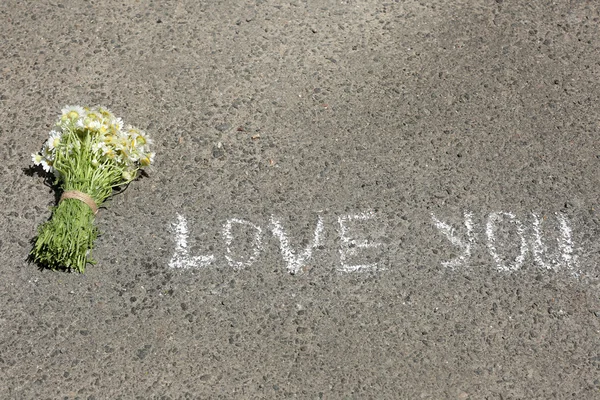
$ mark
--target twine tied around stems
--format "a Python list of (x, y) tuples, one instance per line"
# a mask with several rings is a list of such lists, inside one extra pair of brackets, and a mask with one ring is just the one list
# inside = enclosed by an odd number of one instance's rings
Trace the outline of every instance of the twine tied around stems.
[(64, 191), (60, 198), (59, 203), (65, 199), (76, 199), (81, 201), (88, 205), (92, 211), (94, 215), (98, 213), (98, 207), (96, 203), (93, 198), (85, 193), (75, 190), (68, 191)]

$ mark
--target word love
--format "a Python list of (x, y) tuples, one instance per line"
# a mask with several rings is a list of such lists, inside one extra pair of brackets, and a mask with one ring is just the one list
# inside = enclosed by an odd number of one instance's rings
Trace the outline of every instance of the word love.
[[(447, 268), (467, 267), (474, 248), (478, 245), (482, 236), (484, 245), (495, 263), (498, 271), (505, 272), (518, 271), (522, 266), (530, 253), (535, 264), (541, 269), (554, 270), (564, 269), (576, 272), (577, 263), (572, 236), (572, 230), (566, 217), (560, 214), (555, 214), (553, 218), (541, 217), (533, 212), (530, 217), (528, 223), (519, 220), (512, 212), (494, 212), (489, 214), (483, 223), (484, 227), (476, 227), (473, 221), (473, 213), (465, 212), (463, 218), (463, 226), (453, 226), (446, 222), (442, 221), (432, 214), (432, 220), (438, 229), (460, 253), (456, 258), (441, 263)], [(553, 240), (543, 234), (550, 230), (555, 231)], [(500, 241), (499, 236), (504, 236)], [(477, 236), (475, 232), (480, 232)]]
[[(242, 269), (248, 267), (254, 263), (264, 249), (263, 244), (264, 235), (263, 227), (243, 219), (231, 218), (226, 221), (222, 228), (221, 235), (225, 246), (224, 257), (229, 266), (235, 269)], [(340, 265), (337, 269), (341, 272), (376, 270), (378, 266), (376, 262), (368, 263), (352, 263), (352, 260), (360, 259), (360, 253), (381, 246), (381, 244), (364, 239), (356, 239), (362, 236), (359, 224), (374, 218), (374, 213), (369, 211), (361, 213), (339, 216), (337, 220), (337, 229), (339, 236), (339, 257)], [(268, 228), (279, 243), (280, 252), (289, 273), (294, 274), (299, 273), (312, 257), (313, 251), (323, 245), (324, 222), (321, 216), (317, 217), (312, 238), (304, 248), (294, 248), (291, 244), (284, 226), (276, 217), (271, 215)], [(178, 214), (177, 221), (174, 225), (176, 240), (175, 252), (169, 264), (170, 268), (198, 268), (205, 267), (216, 261), (214, 254), (194, 256), (189, 253), (188, 245), (189, 231), (185, 217)], [(250, 235), (250, 249), (245, 249), (246, 254), (242, 255), (235, 251), (236, 241), (241, 242)]]

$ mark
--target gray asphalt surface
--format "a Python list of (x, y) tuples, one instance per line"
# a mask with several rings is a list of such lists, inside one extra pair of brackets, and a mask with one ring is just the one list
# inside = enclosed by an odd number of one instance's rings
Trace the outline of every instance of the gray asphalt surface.
[[(599, 171), (600, 6), (594, 1), (300, 1), (4, 1), (0, 2), (0, 266), (0, 399), (210, 399), (255, 398), (358, 399), (600, 399)], [(127, 122), (147, 130), (155, 140), (156, 166), (101, 210), (97, 222), (102, 232), (93, 253), (98, 262), (82, 275), (41, 270), (26, 261), (37, 226), (48, 218), (56, 197), (40, 175), (28, 173), (31, 152), (38, 151), (63, 105), (104, 105)]]

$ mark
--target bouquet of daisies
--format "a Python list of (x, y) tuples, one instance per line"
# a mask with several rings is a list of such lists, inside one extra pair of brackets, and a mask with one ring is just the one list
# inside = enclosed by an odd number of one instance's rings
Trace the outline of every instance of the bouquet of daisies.
[(149, 151), (148, 146), (152, 143), (146, 132), (131, 126), (124, 126), (123, 121), (103, 107), (89, 108), (77, 106), (68, 106), (62, 109), (62, 114), (50, 134), (41, 151), (32, 155), (32, 160), (35, 165), (42, 166), (45, 171), (54, 175), (56, 184), (62, 192), (59, 203), (54, 209), (50, 220), (40, 226), (34, 247), (30, 255), (32, 260), (53, 269), (64, 269), (84, 272), (87, 263), (95, 263), (89, 256), (98, 232), (94, 224), (94, 219), (98, 209), (112, 193), (114, 188), (128, 184), (137, 177), (139, 170), (153, 163), (155, 153)]

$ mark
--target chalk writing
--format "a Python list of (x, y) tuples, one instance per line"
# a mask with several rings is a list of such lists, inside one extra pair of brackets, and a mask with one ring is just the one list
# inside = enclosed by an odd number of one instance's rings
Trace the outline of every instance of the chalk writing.
[(340, 228), (340, 233), (341, 245), (339, 250), (341, 266), (337, 271), (344, 272), (350, 272), (374, 270), (377, 269), (377, 263), (360, 264), (352, 265), (348, 264), (348, 258), (351, 257), (356, 256), (359, 250), (362, 249), (375, 248), (380, 246), (380, 243), (372, 243), (365, 240), (357, 240), (349, 236), (349, 228), (348, 223), (354, 221), (365, 221), (374, 217), (374, 213), (370, 210), (369, 212), (343, 216), (338, 217), (338, 221)]
[(286, 262), (288, 271), (292, 274), (296, 274), (312, 257), (312, 251), (320, 245), (321, 241), (321, 236), (323, 232), (323, 219), (319, 215), (314, 233), (313, 239), (303, 251), (297, 251), (291, 248), (288, 238), (281, 223), (271, 215), (271, 228), (273, 235), (279, 239), (281, 254), (285, 262)]
[(462, 254), (453, 260), (442, 262), (442, 265), (448, 268), (454, 269), (460, 266), (465, 266), (466, 261), (471, 257), (471, 248), (474, 241), (473, 230), (472, 213), (466, 212), (464, 214), (464, 224), (467, 230), (466, 235), (466, 240), (460, 237), (452, 226), (437, 219), (432, 213), (432, 217), (435, 225), (446, 237), (453, 245), (460, 248)]
[[(434, 226), (458, 254), (450, 259), (441, 261), (442, 266), (449, 269), (468, 268), (475, 253), (480, 260), (483, 251), (489, 255), (490, 261), (499, 272), (511, 273), (523, 269), (528, 258), (540, 269), (556, 271), (565, 270), (578, 275), (578, 256), (575, 248), (571, 226), (566, 216), (561, 214), (554, 214), (554, 218), (541, 217), (533, 212), (530, 217), (519, 219), (514, 213), (505, 211), (492, 212), (476, 221), (473, 213), (465, 210), (462, 222), (454, 225), (431, 213), (431, 217)], [(379, 253), (383, 252), (383, 245), (372, 238), (367, 229), (377, 229), (379, 234), (383, 227), (373, 210), (342, 215), (328, 222), (337, 225), (328, 232), (338, 232), (337, 252), (339, 263), (335, 270), (342, 273), (350, 273), (385, 270), (385, 266), (380, 265)], [(327, 242), (325, 236), (327, 222), (318, 214), (309, 238), (301, 241), (297, 238), (292, 242), (303, 245), (293, 245), (286, 228), (278, 217), (271, 215), (266, 226), (277, 244), (287, 272), (294, 274), (305, 272), (313, 261), (316, 250), (323, 250), (335, 242), (330, 236)], [(237, 270), (248, 268), (256, 262), (264, 251), (263, 241), (265, 237), (263, 229), (259, 224), (238, 218), (230, 218), (222, 225), (221, 236), (224, 244), (222, 257), (230, 267)], [(215, 262), (219, 258), (212, 254), (191, 256), (188, 247), (189, 230), (185, 217), (177, 213), (177, 219), (173, 226), (175, 241), (175, 250), (168, 267), (179, 269), (204, 268)], [(395, 243), (388, 238), (386, 243)]]
[(534, 261), (542, 268), (557, 270), (561, 267), (565, 267), (571, 270), (576, 269), (577, 259), (574, 255), (574, 250), (572, 236), (572, 231), (565, 216), (564, 215), (556, 214), (558, 220), (560, 225), (560, 237), (556, 238), (558, 246), (558, 251), (553, 254), (548, 254), (548, 248), (542, 237), (541, 229), (544, 218), (541, 221), (538, 215), (531, 213), (534, 219), (532, 224), (534, 233), (533, 248)]
[[(531, 252), (534, 264), (543, 269), (558, 271), (562, 268), (576, 273), (577, 263), (577, 258), (575, 254), (571, 228), (565, 215), (555, 214), (560, 233), (556, 239), (557, 246), (554, 252), (550, 252), (542, 230), (542, 222), (546, 217), (542, 219), (536, 214), (532, 212), (531, 230), (511, 212), (493, 212), (488, 215), (485, 228), (486, 247), (499, 272), (511, 272), (520, 270), (523, 266), (529, 252)], [(442, 221), (432, 214), (433, 223), (438, 229), (450, 242), (454, 246), (461, 250), (461, 254), (454, 259), (442, 262), (443, 266), (450, 268), (464, 267), (468, 266), (473, 247), (477, 244), (474, 233), (473, 214), (465, 211), (464, 216), (465, 234), (461, 236), (458, 229), (447, 223)], [(513, 258), (509, 260), (510, 256), (502, 253), (498, 246), (497, 232), (516, 232), (516, 242), (514, 238), (514, 234), (507, 237), (513, 237), (513, 247), (518, 247), (518, 254)]]
[[(490, 254), (496, 263), (499, 271), (515, 271), (520, 269), (524, 261), (528, 250), (527, 241), (524, 235), (524, 226), (515, 216), (515, 215), (509, 212), (493, 212), (488, 216), (488, 220), (486, 226), (487, 244)], [(497, 225), (504, 221), (505, 217), (510, 223), (515, 225), (520, 241), (520, 254), (515, 258), (514, 262), (508, 264), (504, 263), (503, 258), (497, 251), (495, 243), (496, 241), (495, 232)]]
[[(222, 236), (225, 246), (225, 252), (224, 257), (230, 267), (237, 269), (243, 269), (252, 265), (259, 257), (263, 249), (263, 229), (258, 225), (246, 220), (237, 218), (231, 218), (226, 221), (222, 228)], [(374, 218), (374, 213), (370, 211), (356, 214), (343, 215), (338, 218), (340, 241), (339, 251), (340, 263), (339, 272), (349, 272), (375, 270), (379, 267), (376, 262), (351, 264), (349, 258), (359, 258), (361, 251), (379, 247), (381, 243), (374, 243), (364, 239), (355, 238), (359, 234), (355, 229), (357, 224)], [(314, 250), (322, 246), (323, 242), (324, 222), (323, 218), (318, 215), (312, 239), (303, 249), (296, 249), (292, 246), (282, 223), (276, 217), (271, 215), (268, 227), (279, 243), (280, 253), (290, 274), (298, 274), (312, 259)], [(192, 257), (189, 253), (187, 242), (189, 235), (186, 219), (181, 215), (177, 214), (177, 221), (174, 225), (175, 239), (175, 252), (169, 264), (170, 267), (180, 269), (205, 267), (215, 261), (215, 255), (199, 256)], [(251, 244), (241, 249), (234, 250), (234, 244), (243, 245), (249, 241), (237, 240), (233, 230), (239, 235), (246, 233), (252, 237)]]
[(177, 223), (174, 224), (175, 239), (176, 245), (174, 254), (169, 263), (170, 268), (193, 268), (206, 267), (214, 261), (214, 255), (204, 256), (197, 256), (193, 257), (189, 255), (187, 240), (189, 235), (186, 219), (181, 215), (177, 213)]
[[(262, 228), (248, 221), (235, 218), (233, 218), (226, 221), (224, 225), (222, 234), (226, 245), (226, 253), (225, 257), (231, 267), (239, 269), (247, 267), (254, 263), (262, 250)], [(247, 261), (238, 260), (237, 262), (231, 255), (232, 251), (231, 246), (233, 242), (234, 238), (232, 231), (233, 224), (236, 224), (249, 227), (255, 230), (253, 243), (252, 254), (247, 257)]]

